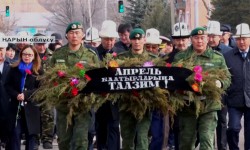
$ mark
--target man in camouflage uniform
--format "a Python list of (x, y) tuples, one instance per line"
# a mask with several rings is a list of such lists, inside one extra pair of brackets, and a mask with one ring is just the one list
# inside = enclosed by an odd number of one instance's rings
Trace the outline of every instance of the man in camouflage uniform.
[[(133, 114), (127, 111), (120, 111), (120, 115), (121, 135), (123, 140), (122, 143), (123, 150), (130, 150), (134, 149), (139, 150), (144, 150), (148, 149), (149, 144), (148, 141), (148, 130), (149, 132), (151, 114), (148, 110), (146, 113), (140, 121), (135, 118)], [(144, 50), (144, 45), (146, 41), (145, 38), (145, 33), (142, 29), (138, 28), (136, 28), (130, 32), (130, 38), (132, 47), (131, 50), (125, 52), (118, 55), (118, 58), (122, 59), (126, 57), (137, 58), (148, 58), (148, 60), (152, 60), (153, 58), (157, 58), (157, 56), (147, 52), (148, 51)]]
[[(51, 110), (49, 110), (43, 106), (41, 108), (41, 123), (42, 127), (41, 132), (41, 139), (43, 144), (43, 148), (46, 149), (52, 149), (53, 147), (52, 142), (53, 142), (54, 124), (54, 119), (53, 109)], [(39, 54), (40, 57), (42, 61), (42, 66), (45, 72), (48, 69), (51, 57), (52, 57), (52, 51), (47, 48), (46, 47), (46, 43), (34, 43), (34, 46)], [(40, 33), (33, 35), (38, 38), (40, 37), (44, 37), (46, 36)]]
[[(200, 150), (214, 150), (214, 132), (216, 128), (217, 124), (217, 110), (221, 110), (221, 103), (215, 100), (208, 99), (204, 96), (200, 96), (201, 102), (204, 107), (197, 117), (195, 105), (193, 102), (188, 102), (191, 104), (184, 107), (179, 113), (179, 120), (180, 134), (179, 139), (180, 137), (180, 141), (179, 150), (195, 150), (195, 144), (197, 132), (199, 133), (200, 146)], [(227, 89), (230, 83), (230, 74), (226, 66), (225, 61), (221, 53), (212, 50), (211, 48), (207, 47), (208, 39), (206, 29), (201, 27), (199, 27), (194, 29), (191, 33), (191, 39), (192, 45), (185, 51), (178, 53), (175, 57), (174, 62), (185, 60), (187, 60), (195, 54), (194, 64), (202, 66), (203, 71), (213, 68), (220, 69), (226, 69), (226, 74), (228, 78), (223, 81), (216, 80), (215, 85), (220, 88)], [(187, 97), (185, 100), (190, 101)]]
[[(82, 25), (78, 22), (74, 22), (69, 24), (66, 30), (66, 37), (68, 41), (68, 44), (62, 47), (52, 55), (52, 60), (51, 58), (52, 65), (60, 64), (64, 64), (69, 67), (73, 67), (77, 63), (83, 63), (85, 68), (88, 69), (94, 68), (99, 66), (99, 61), (96, 53), (92, 49), (87, 49), (82, 45), (82, 41), (85, 35), (84, 34)], [(87, 113), (81, 113), (75, 114), (72, 118), (72, 124), (67, 126), (67, 121), (66, 117), (69, 111), (67, 107), (67, 103), (63, 103), (56, 107), (57, 113), (57, 117), (56, 122), (57, 120), (58, 145), (60, 150), (86, 150), (88, 146), (88, 126), (90, 122), (91, 116)]]

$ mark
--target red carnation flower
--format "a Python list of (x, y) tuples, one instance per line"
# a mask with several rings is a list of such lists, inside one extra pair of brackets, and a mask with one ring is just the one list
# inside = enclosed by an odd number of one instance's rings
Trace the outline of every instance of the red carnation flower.
[(85, 73), (85, 78), (89, 81), (92, 79), (86, 74)]
[(112, 55), (113, 57), (117, 57), (117, 53), (115, 52), (113, 52)]
[(56, 86), (58, 85), (58, 82), (54, 82), (53, 85)]
[(28, 69), (25, 70), (26, 74), (32, 75), (31, 74), (33, 73)]
[(42, 59), (44, 61), (46, 61), (47, 60), (47, 56), (43, 56)]
[(76, 63), (75, 66), (80, 69), (83, 69), (84, 67), (82, 63)]
[(172, 66), (171, 63), (166, 63), (166, 67), (171, 67)]
[(106, 97), (108, 93), (104, 92), (103, 92), (100, 94), (104, 97)]
[(77, 96), (78, 94), (78, 89), (75, 87), (73, 87), (71, 92), (73, 96)]
[(138, 91), (134, 90), (132, 90), (132, 94), (137, 97), (139, 97), (139, 95)]
[(58, 71), (57, 74), (60, 78), (65, 77), (65, 72), (63, 71)]

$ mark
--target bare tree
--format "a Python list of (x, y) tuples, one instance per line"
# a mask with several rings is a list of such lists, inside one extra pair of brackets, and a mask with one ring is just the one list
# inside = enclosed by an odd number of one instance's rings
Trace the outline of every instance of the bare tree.
[(85, 27), (89, 26), (90, 22), (90, 15), (92, 18), (92, 24), (94, 19), (95, 22), (96, 18), (95, 17), (98, 12), (98, 11), (102, 9), (102, 6), (100, 4), (100, 0), (92, 0), (90, 1), (91, 3), (90, 9), (91, 11), (89, 15), (89, 8), (87, 4), (87, 1), (85, 1), (79, 0), (79, 4), (80, 8), (79, 7), (81, 17), (82, 17), (81, 19), (83, 23), (83, 24)]
[(67, 26), (67, 24), (73, 21), (74, 21), (75, 11), (75, 5), (74, 0), (65, 0), (58, 3), (57, 4), (54, 8), (51, 9), (51, 13), (53, 13), (53, 17), (52, 18), (48, 18), (50, 22), (56, 26), (60, 26), (63, 27)]
[(59, 1), (60, 0), (52, 0), (54, 1), (48, 0), (38, 0), (38, 3), (41, 5), (47, 10), (51, 12), (53, 12), (55, 7), (58, 5)]
[(206, 8), (207, 12), (207, 16), (206, 14), (207, 19), (210, 19), (211, 15), (211, 12), (215, 9), (213, 8), (212, 7), (210, 4), (207, 3), (210, 3), (205, 1), (207, 0), (202, 0), (203, 3), (205, 8)]
[[(50, 22), (51, 26), (54, 26), (57, 30), (60, 29), (65, 29), (68, 23), (72, 22), (73, 21), (80, 21), (86, 28), (89, 26), (90, 22), (89, 9), (88, 5), (87, 0), (52, 0), (54, 1), (48, 0), (38, 0), (38, 1), (42, 6), (53, 14), (53, 18), (47, 18)], [(90, 0), (91, 4), (91, 12), (90, 14), (92, 18), (92, 22), (93, 26), (99, 28), (101, 24), (104, 20), (104, 7), (103, 9), (104, 4), (104, 0)], [(113, 0), (108, 0), (108, 11), (109, 19), (113, 20), (118, 23), (121, 19), (121, 14), (118, 14), (117, 7), (117, 1), (114, 2)]]
[(8, 17), (8, 18), (2, 15), (0, 15), (0, 32), (2, 32), (6, 34), (7, 34), (11, 32), (12, 32), (16, 25), (17, 21), (18, 21), (15, 17), (11, 19)]

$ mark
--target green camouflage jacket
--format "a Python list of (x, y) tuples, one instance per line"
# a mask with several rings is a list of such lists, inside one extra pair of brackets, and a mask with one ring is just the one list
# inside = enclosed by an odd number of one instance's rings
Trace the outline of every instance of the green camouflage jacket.
[(41, 59), (41, 63), (42, 67), (44, 70), (45, 72), (48, 68), (49, 70), (50, 64), (50, 63), (52, 56), (53, 53), (50, 49), (46, 48), (45, 54), (42, 55), (42, 58), (41, 55), (42, 54), (39, 54), (41, 58)]
[(73, 51), (69, 49), (68, 45), (65, 45), (53, 53), (51, 60), (52, 67), (53, 66), (56, 64), (64, 64), (69, 67), (73, 66), (77, 63), (82, 63), (87, 70), (97, 68), (100, 66), (100, 63), (97, 55), (95, 51), (85, 48), (82, 44), (78, 51)]
[[(195, 51), (194, 51), (192, 46), (191, 46), (185, 51), (177, 53), (174, 59), (174, 62), (183, 61), (188, 61), (193, 55), (194, 65), (198, 65), (202, 66), (203, 71), (205, 71), (209, 69), (225, 69), (226, 71), (227, 79), (223, 81), (221, 81), (223, 86), (222, 88), (225, 90), (228, 88), (231, 82), (230, 76), (230, 72), (229, 72), (224, 59), (223, 55), (220, 53), (211, 49), (212, 48), (207, 48), (207, 49), (203, 54), (199, 55), (195, 55)], [(210, 111), (217, 110), (221, 109), (221, 104), (216, 101), (210, 100), (206, 100), (206, 98), (203, 102), (205, 103), (205, 109), (200, 113), (205, 113)]]
[(125, 58), (147, 58), (147, 57), (152, 59), (157, 58), (157, 55), (155, 55), (146, 51), (145, 49), (142, 54), (134, 54), (133, 55), (132, 50), (128, 50), (130, 51), (126, 51), (119, 54), (118, 55), (117, 57), (120, 59)]

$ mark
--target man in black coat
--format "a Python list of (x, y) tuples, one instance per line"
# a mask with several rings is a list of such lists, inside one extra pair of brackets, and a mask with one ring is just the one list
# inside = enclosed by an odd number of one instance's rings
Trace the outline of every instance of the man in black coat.
[(118, 28), (119, 40), (119, 41), (115, 43), (115, 47), (124, 51), (128, 51), (131, 47), (131, 43), (129, 37), (131, 29), (132, 31), (132, 26), (129, 24), (120, 24)]
[[(222, 33), (220, 30), (220, 23), (217, 21), (209, 21), (207, 28), (208, 36), (208, 44), (212, 49), (217, 51), (223, 54), (224, 56), (224, 54), (232, 49), (233, 48), (229, 47), (222, 43), (220, 41), (222, 34)], [(227, 108), (225, 102), (224, 97), (223, 95), (222, 102), (224, 106), (221, 110), (217, 111), (218, 117), (217, 127), (216, 129), (217, 145), (217, 149), (220, 150), (226, 150), (227, 148), (227, 138), (226, 134), (227, 126)]]
[[(5, 60), (6, 48), (8, 44), (9, 43), (5, 43), (1, 42), (0, 45), (0, 141), (3, 142), (5, 141), (9, 133), (8, 134), (9, 130), (7, 122), (8, 120), (7, 114), (8, 116), (9, 99), (9, 95), (6, 93), (4, 85), (6, 80), (7, 74), (9, 70), (9, 63), (6, 61)], [(1, 35), (3, 35), (2, 33)], [(1, 146), (0, 148), (1, 150)]]
[[(100, 150), (108, 149), (109, 150), (119, 150), (120, 148), (120, 142), (119, 121), (119, 115), (118, 103), (114, 104), (109, 101), (108, 101), (102, 105), (97, 111), (96, 116), (96, 129), (97, 145), (97, 149)], [(117, 37), (118, 39), (118, 34), (116, 31), (116, 23), (110, 20), (107, 20), (103, 22), (101, 30), (99, 33), (99, 35), (101, 39), (101, 43), (97, 48), (97, 52), (100, 60), (103, 60), (107, 53), (119, 53), (123, 51), (114, 47), (115, 41)]]
[(227, 24), (221, 24), (221, 28), (220, 29), (222, 32), (221, 42), (227, 46), (232, 47), (230, 48), (234, 48), (238, 47), (236, 45), (235, 39), (230, 35), (232, 35), (231, 30), (231, 26)]
[(227, 101), (229, 121), (227, 132), (227, 137), (229, 148), (231, 150), (239, 150), (238, 144), (239, 142), (239, 135), (241, 128), (241, 119), (244, 114), (244, 136), (245, 140), (244, 149), (249, 150), (250, 148), (250, 75), (249, 77), (250, 71), (250, 56), (249, 52), (250, 42), (250, 33), (249, 24), (242, 23), (236, 26), (237, 31), (235, 36), (236, 40), (237, 48), (235, 48), (224, 55), (227, 65), (232, 76), (231, 79), (231, 84), (227, 92), (226, 103)]

